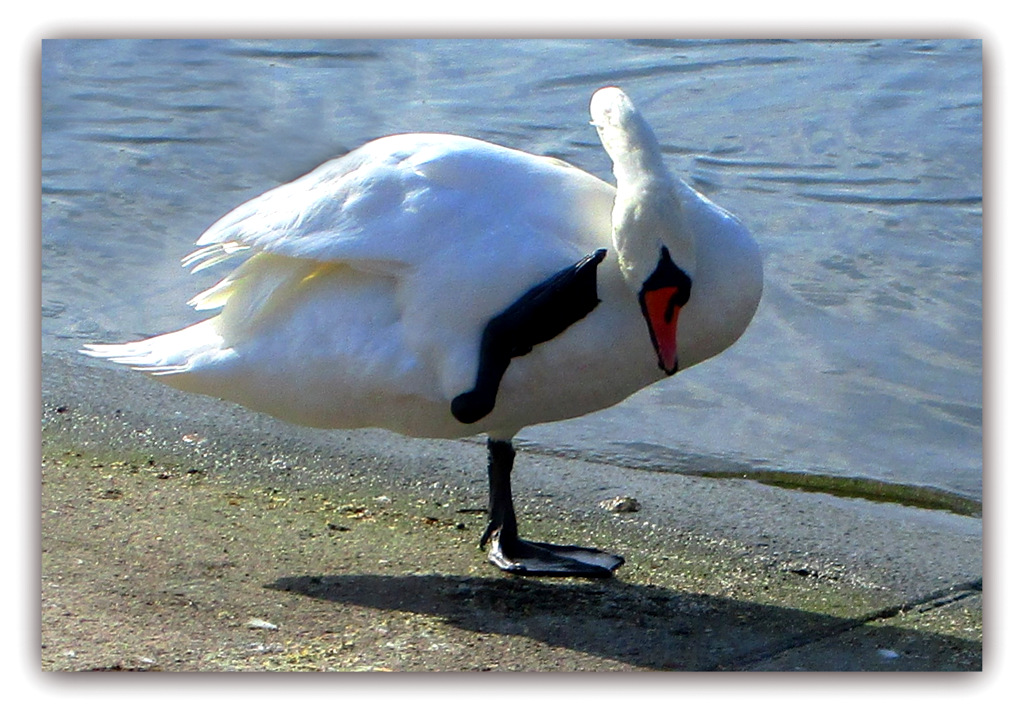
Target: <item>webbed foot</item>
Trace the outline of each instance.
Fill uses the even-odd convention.
[[[489,522],[480,543],[480,548],[488,552],[488,561],[503,570],[518,575],[551,576],[609,577],[625,561],[622,557],[591,548],[568,545],[564,546],[523,540],[518,537],[517,522],[512,500],[510,481],[515,451],[510,441],[488,439],[488,469],[490,490],[489,505]]]
[[[620,556],[608,553],[594,548],[526,541],[518,538],[504,540],[498,532],[482,542],[481,547],[487,550],[489,561],[502,570],[515,574],[539,576],[573,576],[597,578],[611,577],[614,571],[626,561]]]

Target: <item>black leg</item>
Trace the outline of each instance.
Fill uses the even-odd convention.
[[[573,324],[587,316],[600,303],[597,293],[597,268],[607,254],[607,249],[599,249],[574,265],[562,270],[530,289],[506,309],[492,318],[484,328],[481,339],[477,377],[473,389],[454,397],[450,406],[453,416],[461,422],[469,424],[479,421],[494,409],[501,381],[512,360],[530,353],[534,346],[553,339]]]
[[[511,442],[488,439],[489,523],[480,541],[480,548],[485,550],[493,538],[502,538],[513,541],[518,539],[518,530],[511,491],[511,473],[516,452]]]
[[[519,538],[511,491],[511,475],[515,454],[512,442],[488,439],[488,469],[490,493],[489,502],[489,522],[480,542],[481,549],[488,550],[488,560],[503,570],[518,574],[531,575],[607,577],[624,562],[623,558],[592,548],[556,545],[526,541]]]

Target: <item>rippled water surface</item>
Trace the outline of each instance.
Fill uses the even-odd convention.
[[[733,41],[436,41],[224,42],[204,41],[57,41],[44,43],[42,63],[42,338],[44,351],[72,354],[83,341],[119,341],[177,328],[197,318],[184,303],[211,280],[182,271],[178,262],[206,226],[237,204],[379,135],[409,131],[455,132],[559,157],[610,180],[609,162],[588,122],[589,97],[600,86],[617,83],[641,106],[677,172],[746,222],[766,257],[766,288],[761,307],[745,337],[722,356],[642,392],[616,408],[569,422],[530,428],[521,437],[538,448],[577,451],[613,461],[676,470],[789,470],[938,487],[974,498],[981,497],[982,359],[982,75],[980,42],[962,40],[827,42]]]

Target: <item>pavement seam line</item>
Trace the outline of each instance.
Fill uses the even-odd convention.
[[[861,617],[847,619],[829,628],[814,631],[813,633],[795,637],[785,644],[777,648],[740,657],[727,664],[718,665],[718,670],[739,670],[777,657],[789,651],[800,648],[835,637],[866,625],[912,611],[923,613],[982,593],[982,577],[968,582],[964,582],[938,590],[918,599],[879,609]]]

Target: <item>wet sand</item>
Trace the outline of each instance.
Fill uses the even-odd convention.
[[[179,393],[127,371],[96,368],[50,355],[42,363],[42,669],[49,671],[118,670],[175,671],[300,671],[979,670],[982,650],[981,519],[942,512],[790,491],[742,480],[716,480],[652,473],[520,450],[513,485],[526,537],[597,545],[624,555],[628,562],[609,580],[516,578],[494,570],[476,547],[487,507],[483,441],[415,441],[379,431],[329,432],[296,428],[218,401]],[[598,503],[619,494],[637,499],[640,511],[612,514]]]

